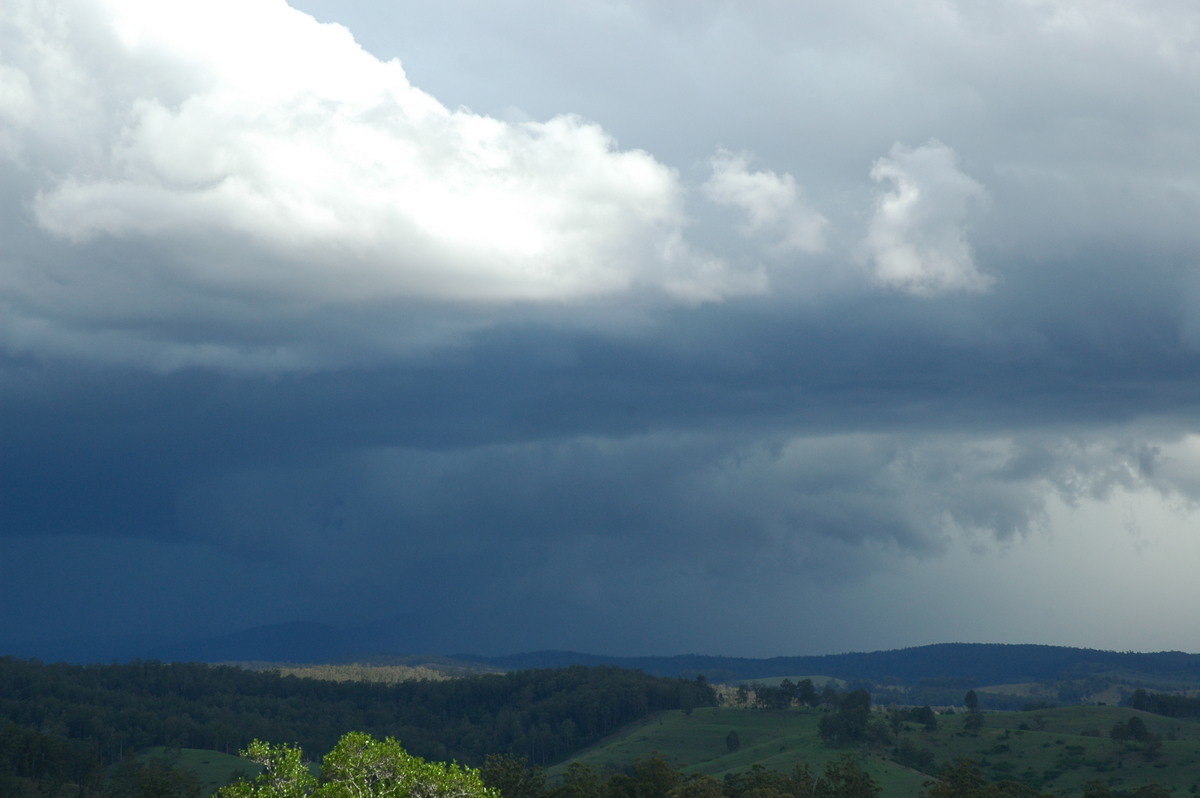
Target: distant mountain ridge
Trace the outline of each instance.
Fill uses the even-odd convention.
[[[505,669],[560,667],[571,665],[612,665],[643,670],[648,674],[670,676],[703,674],[712,681],[729,681],[803,675],[824,675],[850,680],[907,683],[953,680],[981,685],[1020,682],[1043,682],[1105,673],[1126,672],[1193,681],[1200,680],[1200,655],[1180,652],[1118,652],[1045,645],[1015,644],[947,643],[884,651],[757,659],[698,655],[651,657],[613,657],[558,651],[544,651],[500,657],[455,657]]]
[[[139,641],[76,640],[36,647],[20,647],[0,653],[48,661],[111,662],[145,659],[180,662],[256,662],[301,663],[389,662],[455,664],[489,670],[516,670],[605,665],[637,670],[656,676],[704,676],[715,683],[794,676],[817,675],[887,684],[968,683],[974,685],[1056,681],[1100,674],[1126,673],[1200,683],[1200,655],[1180,652],[1119,652],[1046,645],[1018,644],[944,643],[884,651],[763,658],[748,658],[694,654],[630,657],[547,650],[500,656],[463,655],[419,657],[403,643],[404,618],[391,623],[345,630],[313,622],[283,623],[185,642]]]

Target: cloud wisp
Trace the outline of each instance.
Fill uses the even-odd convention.
[[[825,233],[829,220],[809,206],[791,174],[779,175],[772,171],[748,171],[748,156],[722,152],[712,160],[712,176],[703,186],[704,193],[713,203],[740,209],[745,219],[738,229],[747,236],[767,238],[771,248],[783,252],[793,251],[813,253],[826,249]]]
[[[940,142],[932,141],[916,148],[894,144],[888,156],[875,161],[870,173],[872,179],[884,187],[879,193],[867,240],[876,279],[885,286],[919,296],[933,296],[950,292],[976,292],[988,290],[995,280],[978,269],[967,235],[966,222],[972,204],[980,202],[987,194],[981,185],[958,169],[953,151]]]

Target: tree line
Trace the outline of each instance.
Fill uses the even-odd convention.
[[[1145,690],[1139,688],[1132,693],[1126,702],[1126,706],[1135,709],[1174,718],[1200,718],[1200,697],[1192,697],[1184,695],[1165,693],[1149,693]]]

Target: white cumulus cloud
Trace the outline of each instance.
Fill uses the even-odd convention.
[[[190,308],[236,301],[307,307],[382,301],[449,302],[474,304],[579,302],[636,289],[674,302],[697,303],[764,289],[763,273],[736,270],[686,244],[682,186],[676,172],[644,151],[622,149],[601,126],[572,115],[515,124],[442,104],[410,83],[398,60],[383,62],[360,47],[344,27],[320,24],[278,0],[217,0],[162,3],[137,0],[11,0],[0,22],[0,167],[9,177],[0,214],[24,226],[0,248],[0,282],[13,305],[13,327],[69,338],[84,321],[63,309],[87,303],[87,325],[136,328],[129,302],[184,296]],[[88,294],[86,303],[62,296],[74,286]],[[49,245],[61,254],[51,262],[39,255]],[[159,330],[151,336],[156,345],[170,345]],[[59,297],[46,302],[47,284]]]
[[[716,204],[739,209],[745,215],[741,230],[747,236],[768,238],[775,249],[815,252],[825,249],[825,236],[828,220],[808,205],[792,174],[780,175],[773,171],[749,171],[747,155],[721,152],[712,161],[712,175],[703,187],[705,195]]]
[[[955,292],[980,292],[991,288],[994,279],[978,269],[967,233],[967,222],[972,206],[986,198],[985,187],[959,169],[954,151],[939,141],[934,140],[915,148],[894,144],[888,156],[877,160],[869,173],[872,179],[884,187],[878,193],[866,243],[874,269],[874,276],[883,286],[920,296],[931,296]]]

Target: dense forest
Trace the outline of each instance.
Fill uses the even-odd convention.
[[[625,724],[655,711],[715,705],[715,693],[704,680],[667,679],[613,667],[551,669],[476,676],[448,681],[414,681],[391,685],[306,679],[227,666],[152,662],[86,666],[0,658],[0,777],[57,778],[76,784],[90,783],[104,767],[121,760],[129,750],[158,746],[213,749],[234,754],[256,739],[295,743],[309,750],[329,750],[346,731],[397,737],[417,756],[480,765],[489,754],[519,755],[538,765],[556,762]]]

